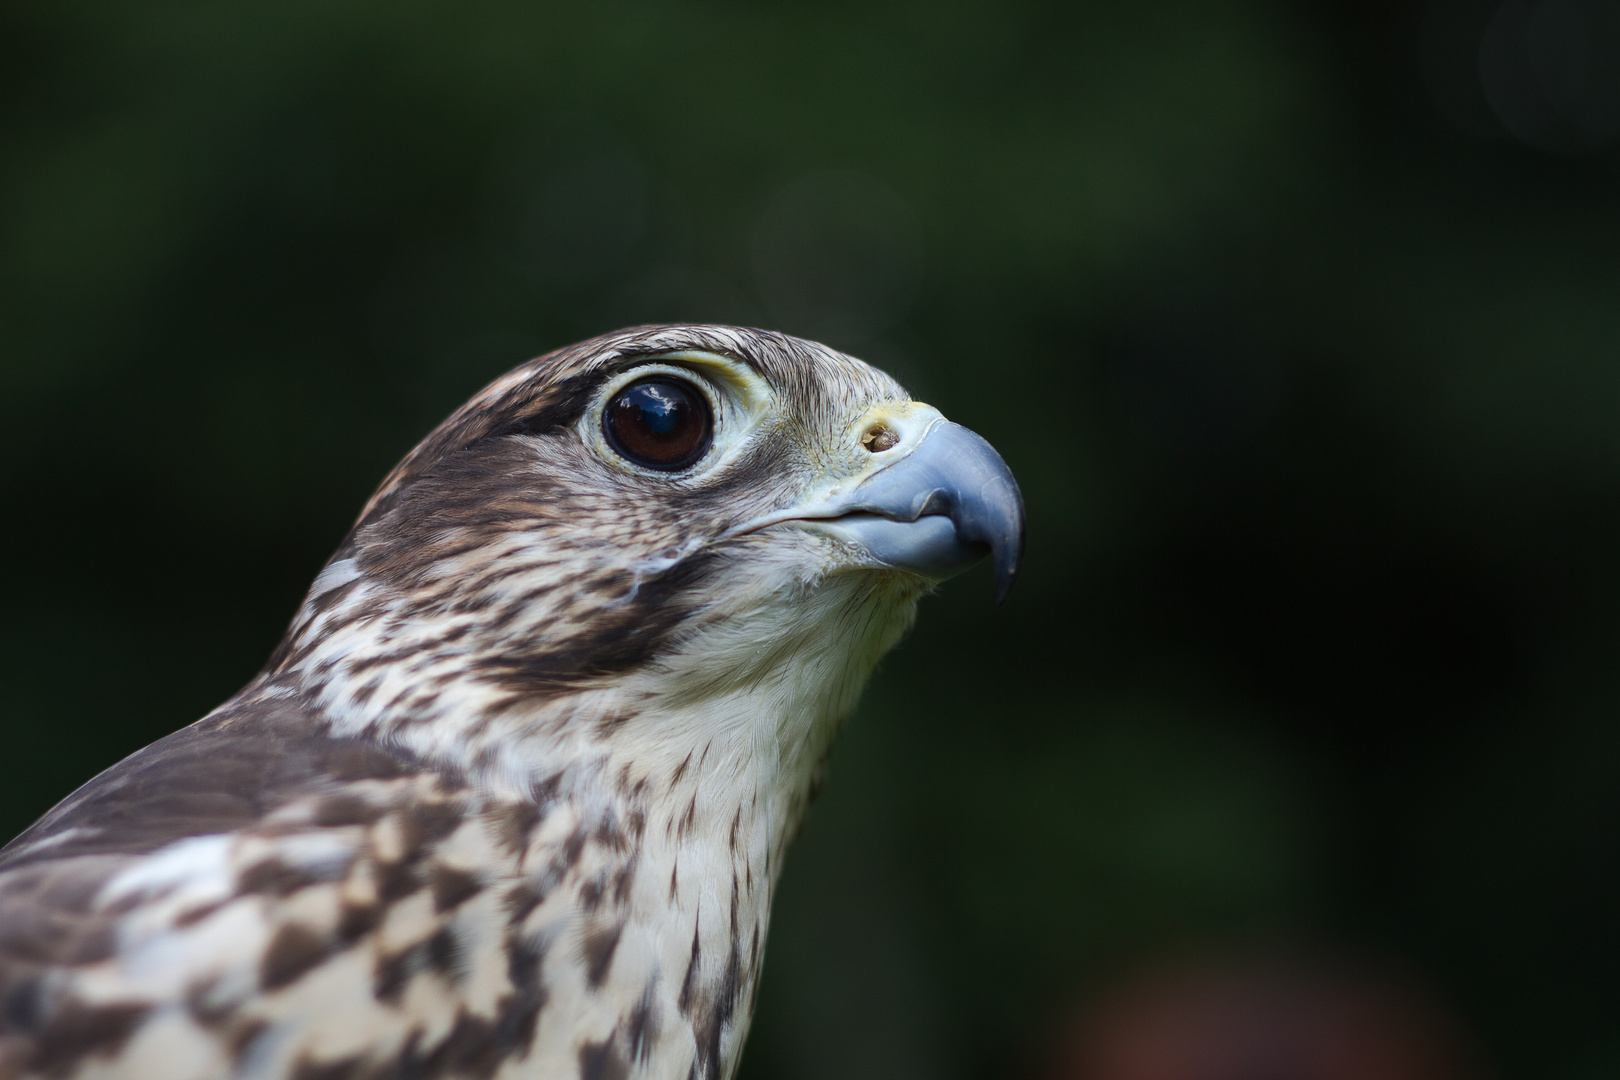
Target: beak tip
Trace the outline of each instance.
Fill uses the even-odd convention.
[[[993,584],[993,606],[1000,608],[1008,598],[1015,583],[1022,553],[1019,549],[1011,558],[1005,558],[1001,552],[996,553]]]
[[[999,576],[995,584],[993,600],[993,606],[998,608],[1003,606],[1010,593],[1012,584],[1011,578]]]

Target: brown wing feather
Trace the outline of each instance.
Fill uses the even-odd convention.
[[[296,700],[262,698],[232,707],[150,745],[89,781],[0,851],[0,1077],[68,1069],[76,1060],[112,1050],[132,1033],[144,1010],[118,1007],[91,1009],[66,1004],[52,993],[52,973],[104,962],[114,953],[116,925],[129,906],[96,902],[110,882],[147,854],[186,838],[239,832],[294,801],[311,801],[332,825],[350,824],[354,813],[342,790],[354,781],[395,779],[429,772],[421,762],[377,744],[328,737]],[[459,778],[439,774],[439,788],[459,788]],[[280,883],[268,880],[243,886],[276,889]]]

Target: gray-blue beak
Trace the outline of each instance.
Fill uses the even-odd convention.
[[[820,526],[867,549],[878,562],[940,580],[956,575],[989,554],[994,564],[995,604],[1003,603],[1013,586],[1023,551],[1024,509],[1018,485],[1003,459],[985,439],[963,426],[942,419],[931,426],[917,447],[894,463],[875,472],[850,491],[816,508],[814,516]]]

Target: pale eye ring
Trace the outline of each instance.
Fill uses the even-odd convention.
[[[688,382],[673,375],[657,374],[633,381],[615,392],[602,413],[602,431],[609,446],[623,458],[643,467],[663,471],[680,470],[702,458],[713,442],[714,418],[707,396]]]

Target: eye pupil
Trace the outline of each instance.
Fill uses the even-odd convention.
[[[659,435],[666,436],[675,431],[681,420],[681,406],[660,392],[663,388],[648,388],[641,418],[650,430]]]
[[[604,432],[610,445],[624,457],[646,467],[665,470],[679,469],[697,460],[708,448],[712,434],[712,418],[707,399],[695,388],[673,377],[653,376],[632,383],[620,390],[610,402],[604,416]]]

